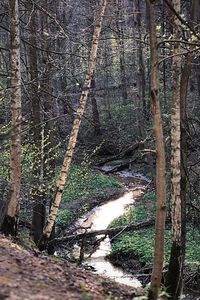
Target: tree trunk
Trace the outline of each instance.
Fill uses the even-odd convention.
[[[100,122],[98,109],[97,102],[95,95],[95,78],[93,78],[91,82],[91,92],[90,92],[92,108],[92,117],[93,121],[94,131],[95,136],[99,136],[101,133],[101,126]]]
[[[191,65],[193,58],[193,53],[189,53],[185,59],[185,62],[180,79],[181,68],[180,70],[181,62],[181,57],[177,56],[173,58],[173,101],[172,124],[172,130],[171,134],[172,138],[172,244],[170,260],[166,283],[168,291],[171,296],[170,299],[175,300],[179,298],[182,288],[183,273],[185,253],[186,223],[186,204],[187,182],[187,117],[186,113],[187,107],[187,94],[189,78],[191,71]],[[176,39],[179,40],[179,21],[174,18],[174,34]],[[197,7],[196,6],[198,1],[194,0],[192,4],[192,14],[191,18],[194,22]],[[180,1],[174,1],[174,7],[180,14]],[[180,44],[174,44],[174,54],[178,54],[180,50]],[[180,84],[180,90],[179,87],[179,82]]]
[[[181,223],[182,219],[181,196],[181,174],[180,170],[181,164],[180,141],[180,75],[181,57],[178,55],[180,51],[180,43],[176,42],[173,46],[173,55],[175,55],[172,59],[172,105],[171,128],[171,173],[172,171],[171,180],[171,189],[172,209],[171,213],[172,221],[172,242],[171,253],[166,283],[170,295],[170,299],[178,299],[181,291],[182,283],[183,261],[183,255],[181,245]],[[173,38],[179,40],[180,36],[179,20],[173,15]],[[180,0],[173,0],[172,2],[173,6],[177,13],[180,13]]]
[[[166,72],[167,74],[166,70],[167,72],[166,65],[166,61],[165,58],[162,65],[163,77],[163,98],[164,98],[163,100],[165,111],[167,111],[167,83],[166,78],[167,80]],[[166,7],[165,6],[164,0],[162,2],[162,34],[164,37],[166,30],[165,22],[166,24],[165,16],[166,12],[165,14]],[[164,46],[162,50],[163,57],[165,57],[166,53],[166,50]]]
[[[18,0],[9,0],[10,24],[10,50],[11,72],[11,83],[10,87],[11,93],[11,104],[12,126],[11,138],[10,155],[10,183],[8,197],[8,202],[7,207],[1,229],[5,234],[10,235],[16,235],[17,231],[17,227],[18,211],[20,192],[21,184],[21,118],[22,120],[21,111],[21,78],[20,55],[20,42],[19,19]]]
[[[108,235],[112,237],[114,237],[125,232],[134,231],[142,229],[147,228],[155,224],[155,220],[153,219],[152,219],[136,224],[132,224],[124,226],[121,226],[113,228],[104,229],[100,230],[90,231],[82,233],[74,234],[55,239],[55,244],[62,244],[71,240],[71,241],[76,242],[84,237],[90,238],[93,237],[100,235]],[[169,219],[168,222],[170,221]]]
[[[133,57],[132,59],[137,61],[136,63],[138,66],[138,70],[133,88],[134,92],[133,95],[134,111],[136,122],[137,132],[137,136],[138,134],[139,138],[144,138],[145,133],[144,130],[144,116],[145,84],[145,70],[143,58],[142,40],[141,23],[141,14],[137,13],[135,19],[134,17],[133,32],[133,36],[138,36],[138,48],[135,56],[135,49],[133,52]],[[140,2],[136,0],[136,3],[133,2],[133,14],[135,11],[140,12]],[[133,48],[135,48],[135,42],[133,39]]]
[[[55,138],[55,123],[52,119],[54,116],[54,100],[51,95],[53,93],[53,89],[51,84],[52,80],[51,76],[52,72],[52,64],[51,59],[49,53],[50,48],[49,37],[51,33],[50,31],[49,20],[47,14],[41,14],[41,20],[43,41],[42,46],[46,51],[42,53],[41,61],[42,61],[44,65],[44,69],[42,78],[41,83],[41,97],[43,105],[44,110],[43,119],[45,123],[44,130],[44,139],[45,141],[43,147],[43,181],[45,185],[45,188],[43,192],[43,201],[42,201],[44,212],[44,221],[41,228],[41,232],[44,229],[46,205],[49,205],[50,209],[52,202],[47,204],[47,197],[53,193],[54,186],[53,184],[55,173],[56,139]],[[54,247],[53,243],[47,248],[48,254],[54,255]],[[43,7],[49,8],[49,5],[47,0],[42,0]],[[55,226],[53,226],[50,239],[53,239],[55,235]]]
[[[187,179],[188,171],[187,167],[188,161],[187,162],[188,152],[188,135],[189,129],[187,117],[187,97],[189,80],[191,73],[192,63],[194,59],[195,53],[191,52],[185,57],[185,61],[181,76],[180,87],[180,106],[181,128],[181,195],[182,217],[182,249],[184,259],[185,255],[186,231],[186,212],[187,190]],[[191,26],[193,26],[196,19],[198,8],[198,0],[192,0],[191,17]],[[193,48],[191,45],[191,50]]]
[[[157,42],[154,15],[154,4],[149,0],[146,1],[148,19],[149,23],[150,40],[151,60],[151,107],[153,122],[153,126],[156,149],[156,213],[155,236],[155,240],[154,257],[152,274],[151,279],[151,284],[149,292],[148,299],[152,300],[156,300],[158,295],[158,291],[160,287],[162,274],[163,265],[164,247],[164,238],[166,207],[165,209],[166,195],[166,189],[165,174],[166,170],[165,165],[165,157],[164,140],[161,116],[160,104],[158,96],[158,63]]]
[[[40,189],[41,185],[41,174],[43,173],[42,154],[42,130],[40,124],[42,120],[41,113],[41,102],[39,93],[38,70],[38,55],[37,50],[34,46],[30,46],[29,51],[29,71],[30,81],[32,82],[30,96],[31,118],[34,149],[35,154],[33,159],[32,178],[30,194],[31,201],[33,206],[33,212],[31,230],[31,237],[36,244],[41,236],[43,229],[45,221],[45,207],[43,201],[43,196]],[[37,11],[32,11],[33,7],[32,2],[28,2],[27,8],[31,16],[29,21],[30,39],[30,44],[36,46],[37,44],[37,40],[36,36],[38,20],[37,19]]]
[[[119,57],[120,69],[121,83],[121,87],[123,104],[126,105],[127,103],[128,96],[127,87],[126,70],[125,63],[125,56],[124,37],[124,32],[123,25],[121,24],[123,16],[122,0],[116,0],[115,4],[117,12],[116,21],[117,34],[118,38]]]
[[[100,0],[98,13],[97,14],[96,21],[94,26],[94,30],[92,43],[88,65],[85,79],[79,103],[73,123],[68,145],[65,155],[64,160],[60,174],[58,179],[56,191],[54,199],[53,199],[50,211],[45,228],[44,227],[43,235],[40,241],[39,246],[40,249],[46,248],[47,242],[51,234],[55,221],[65,184],[69,171],[70,166],[73,154],[77,139],[82,116],[84,112],[93,74],[95,68],[95,64],[97,53],[98,43],[101,30],[102,22],[106,5],[106,0]]]

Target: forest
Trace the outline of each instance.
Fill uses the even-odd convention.
[[[200,112],[200,0],[53,0],[1,0],[0,5],[0,254],[0,299],[98,299],[112,300],[123,299],[149,300],[164,299],[200,299]]]

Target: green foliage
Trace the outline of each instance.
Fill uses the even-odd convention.
[[[93,146],[101,144],[107,149],[112,149],[111,152],[116,153],[121,150],[131,145],[140,137],[140,133],[138,132],[137,119],[137,114],[135,113],[138,108],[136,102],[132,99],[128,100],[126,105],[122,104],[122,99],[116,99],[112,104],[111,102],[110,108],[106,107],[105,110],[100,111],[100,120],[102,129],[102,137],[95,140]],[[93,127],[90,122],[83,120],[81,132],[82,136],[91,146],[91,135],[94,136]],[[85,132],[87,132],[87,136],[84,136]],[[89,136],[90,140],[87,140]]]
[[[91,299],[92,298],[92,294],[88,286],[83,282],[81,282],[80,285],[80,287],[82,291],[82,295],[83,299]]]
[[[89,169],[84,162],[83,164],[79,165],[73,165],[71,166],[69,175],[65,189],[63,195],[61,207],[64,207],[66,203],[73,205],[74,200],[82,198],[87,199],[96,198],[107,199],[111,193],[111,196],[122,188],[122,184],[118,181],[112,177],[103,174],[99,172],[95,172]],[[67,209],[59,209],[57,219],[57,225],[62,227],[68,225],[75,219],[79,217],[83,214],[90,208],[90,204],[86,201],[80,201],[76,210],[74,211]]]
[[[60,209],[58,212],[58,213],[56,221],[57,225],[67,226],[73,219],[75,213],[73,211],[66,209]]]
[[[20,242],[20,243],[24,249],[25,248],[30,249],[35,247],[35,243],[33,241],[30,237],[30,231],[28,229],[24,228],[21,230],[19,230],[18,234],[18,238]]]
[[[197,228],[193,227],[191,224],[187,226],[187,233],[186,252],[186,257],[185,262],[186,260],[186,265],[188,265],[195,268],[200,266],[200,253],[199,248],[197,245],[198,242],[199,244],[200,236],[200,232],[199,228]]]
[[[149,228],[132,232],[122,234],[117,236],[112,243],[112,250],[110,256],[118,256],[126,254],[128,255],[131,254],[138,256],[141,261],[147,263],[152,262],[154,251],[154,240],[155,236],[154,227],[149,227]],[[148,202],[150,199],[155,198],[155,194],[151,192],[144,195],[141,201],[141,203],[131,208],[124,214],[112,222],[108,227],[114,227],[128,225],[132,223],[143,222],[149,218],[154,216],[155,210],[155,205],[152,201]],[[187,230],[186,257],[186,264],[190,270],[200,265],[200,253],[198,247],[195,245],[200,238],[200,233],[199,229],[192,226],[188,223]],[[171,229],[166,227],[165,234],[165,245],[164,258],[165,264],[169,262],[171,246]]]
[[[10,133],[10,125],[4,125],[0,127],[0,154],[1,152],[0,159],[0,175],[1,179],[8,179],[9,173],[9,167],[10,153],[9,140],[8,140]]]
[[[63,196],[63,202],[70,201],[82,197],[92,197],[96,196],[107,197],[107,188],[111,188],[116,191],[122,188],[121,183],[112,177],[103,174],[99,172],[94,172],[89,169],[83,165],[78,166],[76,165],[72,165]]]
[[[153,238],[153,231],[151,230],[142,230],[142,231],[131,233],[127,233],[120,235],[117,239],[116,238],[112,244],[112,250],[111,255],[119,255],[126,254],[128,255],[132,253],[137,255],[141,261],[147,262],[151,261],[151,260],[153,253],[153,247],[154,243]]]
[[[152,203],[147,207],[143,204],[141,204],[131,208],[121,216],[118,218],[113,220],[109,226],[109,227],[113,227],[122,226],[128,225],[132,223],[137,223],[141,222],[150,218],[155,211],[155,204],[152,204]]]
[[[156,198],[156,196],[155,191],[150,191],[146,193],[145,193],[142,198],[143,202],[146,201],[144,202],[151,200],[155,200]]]

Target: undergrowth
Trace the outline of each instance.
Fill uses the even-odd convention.
[[[148,264],[152,262],[154,251],[154,238],[155,236],[154,227],[148,227],[150,228],[135,231],[135,232],[124,233],[117,236],[112,242],[112,249],[111,253],[108,257],[116,257],[125,256],[129,257],[129,255],[133,254],[138,257],[140,261]],[[155,201],[151,200],[156,196],[152,194],[151,196],[147,195],[143,197],[140,204],[136,204],[136,206],[131,208],[124,214],[112,222],[109,227],[114,227],[127,225],[133,223],[143,222],[148,219],[153,217],[155,213]],[[197,244],[200,238],[200,233],[199,228],[196,228],[189,223],[187,226],[187,232],[186,255],[185,261],[189,269],[194,269],[200,266],[200,253]],[[169,225],[165,231],[165,241],[164,262],[169,263],[171,244],[171,230]]]
[[[77,199],[84,198],[83,204],[75,211],[69,209],[63,208],[59,209],[57,220],[57,225],[62,225],[68,226],[74,218],[79,216],[84,213],[88,210],[88,199],[95,198],[107,199],[109,197],[121,190],[123,186],[118,180],[110,176],[105,175],[97,171],[93,171],[84,165],[72,165],[65,189],[63,193],[62,203],[61,206],[67,203],[71,203]]]
[[[109,187],[115,189],[113,190],[119,189],[122,187],[121,183],[113,177],[105,175],[99,172],[95,172],[89,169],[88,167],[80,165],[73,165],[70,170],[69,178],[68,178],[65,190],[63,194],[63,200],[61,201],[73,201],[73,200],[83,196],[93,197],[96,196],[104,196],[106,192],[105,189]]]

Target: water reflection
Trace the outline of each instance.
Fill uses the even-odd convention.
[[[123,214],[127,210],[129,206],[134,204],[136,198],[143,193],[144,187],[141,186],[134,188],[128,190],[124,195],[115,200],[110,201],[94,209],[85,219],[83,218],[79,220],[79,225],[84,228],[90,228],[90,230],[97,230],[106,229],[111,222],[116,218]],[[97,250],[89,257],[85,259],[84,264],[94,267],[97,273],[108,277],[120,283],[126,284],[130,286],[137,287],[141,287],[141,283],[137,279],[132,277],[132,275],[125,272],[119,268],[113,266],[110,262],[105,259],[105,256],[110,253],[111,247],[109,238],[105,238],[100,244]]]

